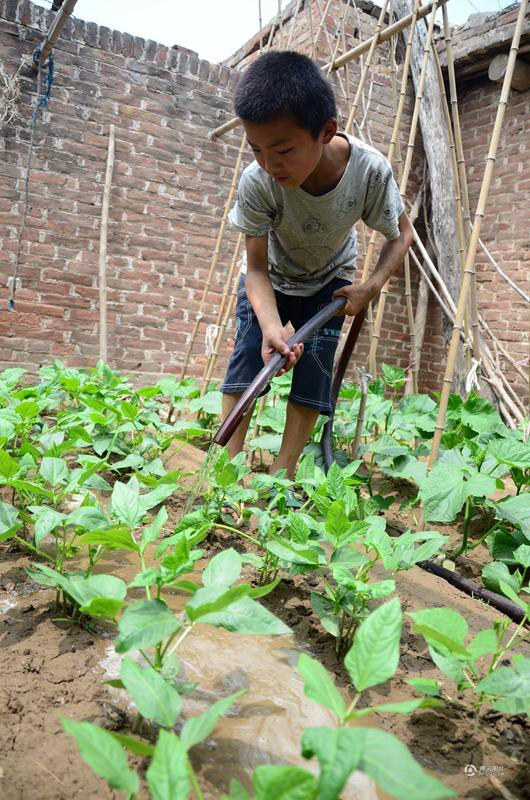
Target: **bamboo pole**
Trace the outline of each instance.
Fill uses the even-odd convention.
[[[184,378],[186,373],[194,343],[200,323],[203,317],[205,304],[215,268],[216,268],[220,253],[222,243],[230,209],[235,192],[243,153],[246,142],[246,136],[243,135],[235,165],[232,179],[224,209],[220,226],[205,285],[202,294],[193,330],[189,340],[187,349],[180,373],[180,379]]]
[[[297,5],[294,14],[291,18],[291,30],[290,28],[287,44],[287,50],[291,49],[291,43],[295,27],[295,23],[299,13],[302,2],[302,0],[297,0]]]
[[[228,317],[231,309],[234,293],[234,286],[238,286],[234,279],[239,277],[239,273],[234,277],[235,272],[243,239],[243,233],[238,234],[225,285],[225,290],[219,307],[215,325],[216,331],[214,343],[213,352],[209,354],[208,360],[203,371],[201,393],[202,396],[206,392],[208,384],[211,378],[219,353],[219,345],[222,340],[228,319],[226,316],[226,307],[228,304]]]
[[[110,203],[110,195],[114,162],[115,142],[115,124],[110,124],[109,130],[108,149],[102,203],[99,251],[99,358],[106,364],[108,359],[107,340],[107,252],[108,226]]]
[[[453,316],[456,311],[456,306],[452,297],[417,233],[414,228],[415,242],[423,257],[428,267],[431,274],[437,282],[446,300],[448,307],[453,311]],[[491,330],[483,317],[479,313],[479,322],[495,345],[502,353],[526,382],[527,375],[516,362]],[[502,376],[508,391],[511,389],[509,382]]]
[[[412,388],[414,394],[418,394],[418,378],[419,362],[417,362],[416,331],[416,326],[412,302],[412,297],[410,263],[410,259],[407,252],[404,257],[405,291],[405,295],[409,328],[410,346],[410,369]],[[394,37],[391,41],[390,53],[391,65],[392,87],[394,114],[397,114],[398,105],[399,105],[397,85],[397,78],[398,70],[395,55],[396,40]],[[401,179],[402,171],[402,160],[401,149],[398,130],[396,138],[396,161],[399,179]],[[419,204],[421,204],[423,190],[423,186],[418,195],[418,207],[417,212],[419,212]],[[374,362],[374,374],[376,366]]]
[[[515,62],[517,56],[521,33],[528,4],[528,0],[522,0],[519,10],[512,41],[498,108],[491,139],[478,203],[466,260],[464,275],[460,292],[455,321],[449,349],[447,365],[443,381],[438,416],[435,428],[432,447],[427,464],[427,470],[431,469],[438,455],[445,419],[459,337],[467,296],[469,289],[482,221],[485,215],[485,210],[490,188],[500,135],[505,114]]]
[[[409,135],[405,160],[399,188],[402,199],[404,200],[410,172],[421,103],[423,99],[423,94],[428,61],[430,55],[435,16],[437,9],[437,0],[434,0],[425,43],[422,63]],[[378,344],[380,337],[385,304],[388,293],[389,281],[386,282],[381,291],[378,302],[373,337],[370,345],[369,358],[372,373],[375,377],[375,362]],[[391,160],[399,130],[396,119],[389,152],[389,160]],[[410,63],[411,50],[413,37],[409,36],[407,44],[408,67]],[[402,91],[406,93],[406,83],[402,82]],[[404,80],[407,76],[404,69],[403,74]],[[404,104],[404,97],[399,98]]]
[[[467,225],[471,223],[471,218],[467,179],[459,113],[454,60],[452,48],[452,39],[447,10],[445,5],[442,10],[449,82],[452,123],[452,128],[454,135],[455,153],[463,213],[464,236],[466,245],[466,251],[469,244],[470,238]],[[469,305],[470,309],[473,347],[475,357],[479,358],[480,345],[478,327],[478,308],[476,288],[476,276],[473,264],[473,272]],[[442,75],[442,83],[445,87]]]
[[[361,74],[354,99],[344,131],[348,133],[351,131],[361,97],[371,64],[372,59],[375,49],[379,42],[381,32],[387,9],[389,0],[383,0],[383,2],[376,26],[376,30],[370,41],[370,45],[366,61]]]
[[[332,0],[327,0],[326,5],[323,13],[320,6],[320,0],[316,0],[318,9],[321,17],[312,46],[311,55],[312,59],[314,57],[318,49],[318,42],[322,31],[324,28],[327,34],[327,29],[325,26],[325,22]],[[332,46],[330,46],[331,52],[333,52]]]
[[[331,62],[331,66],[330,71],[334,71],[359,57],[370,49],[373,36],[355,48],[347,52],[338,58],[335,62]],[[411,24],[414,14],[411,13],[392,25],[382,30],[379,36],[379,43],[386,41],[406,28]],[[240,118],[234,117],[227,121],[210,132],[209,139],[216,139],[234,128],[241,123]],[[420,7],[417,14],[417,19],[421,19],[429,14],[436,0],[433,0],[424,6]],[[312,22],[311,7],[311,3],[308,2],[307,7]],[[439,6],[449,1],[447,0],[438,0],[437,5]],[[324,64],[321,69],[327,70],[330,64]]]
[[[58,12],[40,48],[38,65],[43,66],[47,60],[53,48],[57,42],[62,31],[67,21],[71,15],[78,0],[65,0]]]

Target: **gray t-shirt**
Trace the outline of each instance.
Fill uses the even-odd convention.
[[[232,227],[250,236],[268,235],[269,270],[273,288],[289,295],[311,296],[336,276],[352,281],[357,254],[355,223],[361,219],[370,227],[382,233],[391,241],[399,236],[398,218],[405,209],[389,162],[379,151],[350,135],[340,134],[348,139],[350,146],[350,156],[342,177],[336,187],[322,196],[313,196],[300,188],[284,189],[254,161],[244,170],[239,183],[237,200],[229,215],[229,221]]]

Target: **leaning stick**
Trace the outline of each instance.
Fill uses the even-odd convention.
[[[413,393],[418,394],[418,377],[419,365],[417,361],[416,334],[416,327],[412,302],[412,297],[410,263],[409,256],[407,252],[404,257],[405,289],[405,295],[409,327],[410,347],[410,357],[412,388]],[[398,108],[397,73],[398,71],[395,56],[395,48],[396,40],[392,39],[390,50],[394,113],[396,113]],[[396,160],[399,178],[401,179],[402,171],[402,162],[401,149],[398,132],[396,139]],[[421,201],[422,190],[420,190],[417,200],[418,204],[418,212]],[[374,364],[369,366],[374,369],[373,375],[375,375],[376,366],[374,357]]]
[[[346,64],[358,58],[370,49],[371,43],[373,36],[361,43],[356,47],[340,56],[337,60],[331,63],[331,71],[335,71]],[[415,14],[411,13],[397,22],[381,31],[378,38],[380,44],[399,33],[410,25]],[[209,134],[209,138],[214,139],[219,137],[231,130],[242,122],[238,117],[234,117],[216,128]],[[417,19],[421,19],[429,14],[436,0],[433,0],[426,5],[420,7],[417,14]],[[311,10],[311,3],[307,3],[309,16],[312,21]],[[449,0],[439,0],[438,7]],[[327,70],[330,64],[324,64],[321,69]]]
[[[384,0],[381,9],[377,23],[375,32],[370,41],[370,45],[366,61],[361,74],[352,106],[349,115],[345,128],[345,132],[348,133],[351,131],[365,83],[371,66],[372,57],[379,42],[389,0]]]
[[[115,141],[115,124],[110,124],[109,131],[108,150],[102,204],[99,251],[99,358],[106,364],[108,355],[107,348],[107,247],[111,184],[114,161]]]
[[[229,213],[236,188],[243,153],[246,142],[246,136],[243,135],[240,146],[233,173],[232,179],[224,209],[223,215],[219,229],[215,247],[212,257],[209,270],[202,294],[198,312],[196,318],[194,328],[189,340],[185,358],[181,368],[180,378],[183,379],[186,373],[195,339],[199,328],[200,323],[203,318],[204,310],[208,293],[221,250],[221,246],[223,239]]]
[[[241,246],[243,239],[243,233],[238,234],[225,285],[225,289],[219,307],[217,317],[215,324],[216,332],[214,343],[213,352],[209,356],[203,372],[202,380],[201,395],[204,395],[212,375],[219,353],[219,346],[222,340],[230,312],[233,301],[234,293],[234,287],[238,285],[235,281],[234,276]],[[239,279],[239,274],[235,274],[235,278]],[[228,305],[228,314],[225,312]]]
[[[431,275],[436,281],[444,297],[449,311],[445,312],[452,323],[453,321],[456,314],[456,307],[455,303],[438,271],[434,265],[422,242],[414,228],[415,242],[422,255]],[[493,342],[494,346],[498,348],[525,380],[527,377],[522,370],[502,344],[495,336],[483,318],[479,314],[479,322]],[[522,413],[524,413],[524,407],[510,383],[501,371],[501,379],[504,385],[504,391],[512,396],[514,402],[519,405]],[[493,360],[491,353],[485,342],[483,344],[485,359],[485,365]],[[418,265],[419,270],[424,274],[420,265]],[[414,253],[411,252],[414,258]]]
[[[286,50],[290,50],[293,33],[294,33],[295,25],[300,9],[303,0],[297,0],[297,5],[294,14],[291,18],[291,27],[289,33]]]
[[[452,48],[452,40],[447,11],[445,5],[442,10],[450,93],[451,109],[453,124],[455,151],[463,210],[464,236],[467,248],[470,240],[467,224],[471,224],[471,218],[467,179],[459,113],[454,60]],[[470,306],[473,350],[477,359],[479,356],[480,345],[478,327],[478,308],[476,288],[476,272],[473,264],[473,275],[471,279]],[[445,93],[445,85],[442,78],[441,78]],[[451,132],[451,126],[447,129]]]
[[[438,416],[435,428],[432,447],[427,464],[427,470],[431,469],[438,455],[452,381],[455,361],[466,301],[470,285],[482,221],[485,215],[485,210],[492,178],[495,160],[507,103],[524,20],[529,0],[522,0],[515,27],[505,74],[498,108],[489,148],[482,184],[466,260],[464,275],[461,287],[454,326],[449,349],[447,365],[443,381]]]
[[[487,381],[492,385],[499,398],[499,404],[509,407],[510,413],[505,416],[510,423],[511,418],[510,414],[514,415],[518,422],[524,417],[524,407],[511,386],[504,377],[502,371],[498,372],[501,377],[500,379],[495,371],[495,367],[491,359],[491,354],[487,350],[483,355],[483,363]],[[454,323],[456,308],[453,303],[446,304],[434,286],[421,263],[412,249],[410,253],[417,266],[420,273],[425,280],[442,310],[450,322]],[[462,330],[460,330],[460,337],[465,344],[466,340]],[[439,285],[447,292],[444,282]],[[438,276],[436,269],[434,273]],[[428,263],[427,258],[424,263]],[[449,294],[448,299],[452,299]]]
[[[325,20],[328,13],[332,0],[327,0],[326,5],[323,13],[320,6],[320,1],[316,0],[318,9],[321,17],[316,33],[314,40],[312,44],[311,57],[314,57],[317,52],[318,47],[318,43],[321,33],[324,28],[325,24]],[[326,29],[325,29],[327,34],[327,27]]]
[[[407,146],[407,151],[400,183],[400,194],[404,200],[411,168],[414,145],[419,118],[419,114],[422,101],[428,62],[431,50],[432,37],[434,28],[434,22],[437,9],[437,0],[434,0],[424,47],[424,52],[416,94],[415,102]],[[373,336],[370,347],[369,358],[369,363],[375,363],[375,359],[380,336],[386,299],[388,292],[389,280],[381,290],[378,304]],[[398,134],[397,129],[395,136],[393,131],[392,141]],[[410,60],[410,49],[407,54]],[[409,36],[411,47],[413,42]]]

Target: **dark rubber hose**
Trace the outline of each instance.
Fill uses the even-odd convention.
[[[222,446],[227,444],[243,417],[257,397],[287,360],[287,356],[276,353],[258,374],[247,388],[237,403],[222,424],[214,437],[213,442]],[[338,314],[346,304],[346,297],[338,297],[322,309],[302,326],[287,342],[290,349],[295,344],[304,342],[328,321]]]
[[[332,410],[328,420],[325,425],[322,434],[321,445],[325,466],[325,471],[327,472],[334,460],[333,453],[333,438],[332,434],[335,410],[341,385],[353,351],[362,327],[366,314],[366,309],[362,309],[354,318],[343,347],[333,377],[330,399]]]
[[[507,598],[489,590],[472,580],[461,576],[447,569],[431,560],[426,560],[417,563],[421,568],[445,580],[449,583],[470,596],[482,600],[512,619],[515,623],[520,623],[524,616],[524,612],[517,605]]]

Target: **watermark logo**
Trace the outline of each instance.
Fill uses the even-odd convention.
[[[500,765],[481,765],[478,767],[472,764],[467,764],[464,768],[464,774],[469,777],[473,777],[477,775],[483,776],[490,775],[500,775],[504,774],[504,767]]]

